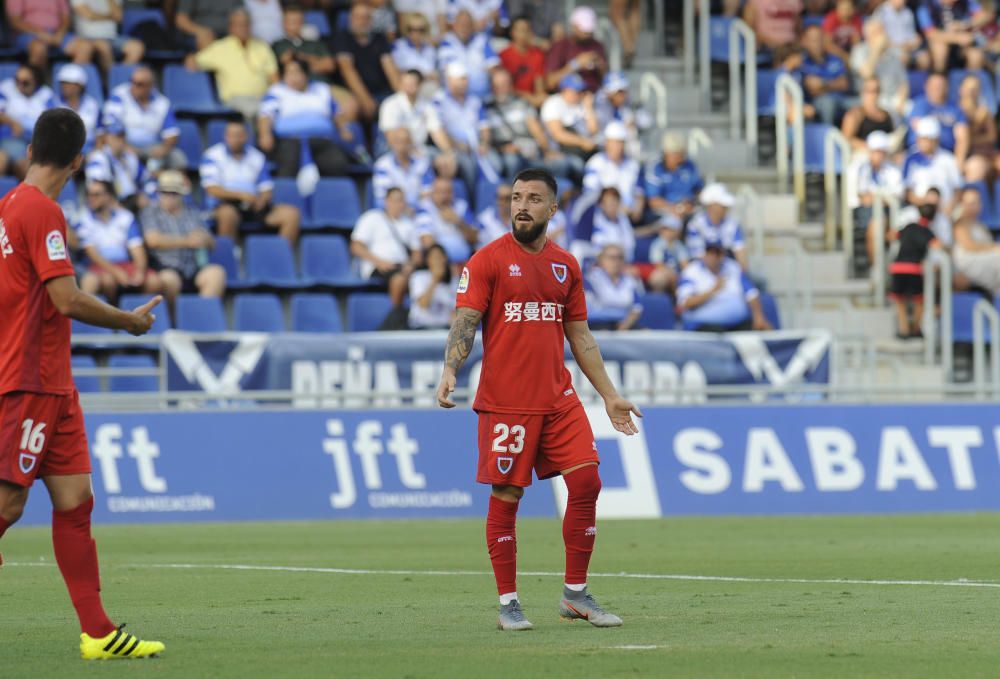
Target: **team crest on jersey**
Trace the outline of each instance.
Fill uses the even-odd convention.
[[[559,283],[563,283],[566,281],[568,273],[568,268],[566,264],[558,263],[552,263],[551,265],[553,273],[556,279]]]
[[[500,473],[505,475],[509,472],[512,467],[514,458],[512,457],[497,457],[497,466]]]
[[[57,230],[53,230],[47,234],[46,239],[47,254],[50,261],[65,260],[67,256],[65,243],[62,234]]]
[[[27,453],[21,453],[19,457],[19,465],[20,469],[23,474],[29,474],[34,468],[38,458],[34,455]]]
[[[458,283],[457,290],[458,293],[465,293],[468,289],[470,277],[468,267],[464,267]]]

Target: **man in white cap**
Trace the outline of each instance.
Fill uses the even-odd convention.
[[[625,125],[629,134],[627,149],[630,155],[638,157],[641,152],[639,141],[639,132],[649,128],[652,124],[652,120],[648,112],[633,106],[629,99],[629,81],[624,71],[611,71],[605,76],[602,87],[595,97],[595,110],[599,124],[602,130],[611,122],[618,121]]]
[[[88,77],[82,66],[74,63],[69,63],[60,68],[57,75],[57,80],[59,87],[56,97],[57,106],[69,108],[75,111],[83,120],[87,133],[87,138],[83,150],[85,154],[94,147],[98,122],[100,115],[100,105],[97,100],[86,92]]]
[[[686,141],[680,133],[668,132],[663,135],[662,146],[662,159],[647,168],[644,174],[644,190],[651,210],[662,216],[675,217],[685,221],[695,212],[696,197],[703,187],[704,183],[698,169],[692,161],[687,158]]]
[[[594,93],[600,88],[603,76],[607,69],[607,59],[605,47],[593,37],[597,22],[596,12],[590,6],[578,6],[572,12],[569,19],[570,35],[553,43],[546,57],[545,65],[547,89],[553,90],[565,76],[575,73],[582,77],[587,91]]]
[[[922,204],[922,198],[916,190],[918,186],[936,187],[940,193],[939,213],[949,215],[954,204],[957,189],[962,185],[963,181],[955,156],[950,152],[940,147],[941,126],[936,117],[926,116],[917,120],[914,129],[916,144],[907,156],[903,168],[903,178],[907,193],[906,198],[909,203],[918,206]]]
[[[904,189],[902,172],[887,156],[892,144],[889,135],[882,131],[876,130],[868,135],[866,142],[868,151],[868,157],[859,168],[857,187],[859,205],[854,211],[855,227],[867,230],[867,249],[869,261],[873,261],[874,246],[878,241],[878,235],[872,219],[872,207],[875,191],[882,191],[902,201],[904,197]],[[887,218],[884,222],[887,228],[889,223]]]
[[[444,70],[450,63],[459,62],[465,65],[469,74],[469,92],[482,99],[490,93],[490,73],[501,65],[499,58],[491,46],[489,36],[484,32],[476,32],[473,19],[468,9],[461,9],[456,14],[451,31],[443,39],[438,49],[438,60],[440,67]]]
[[[445,67],[445,87],[436,94],[432,103],[448,136],[459,165],[459,172],[471,195],[475,189],[478,172],[479,157],[483,157],[489,152],[490,140],[489,127],[481,99],[468,92],[469,83],[468,70],[462,62],[456,61]]]
[[[692,217],[688,224],[685,244],[692,258],[699,258],[703,256],[707,242],[719,242],[726,253],[733,257],[746,272],[748,268],[748,261],[743,230],[741,224],[728,212],[736,200],[723,183],[711,183],[700,192],[699,199],[703,209]]]
[[[613,186],[618,189],[622,205],[633,223],[638,223],[641,219],[645,206],[644,191],[640,180],[641,166],[635,159],[626,156],[625,149],[628,133],[625,125],[618,121],[613,121],[604,128],[604,150],[591,157],[585,165],[583,184],[585,194],[596,197],[603,188]]]

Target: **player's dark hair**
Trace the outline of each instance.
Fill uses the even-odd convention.
[[[558,186],[555,177],[548,171],[542,168],[528,168],[519,172],[515,177],[513,183],[515,184],[519,181],[541,181],[547,185],[554,199],[558,194]]]
[[[35,165],[50,166],[62,169],[70,167],[81,152],[86,140],[86,130],[83,122],[76,112],[68,108],[55,108],[44,111],[35,124],[31,141],[32,152],[31,163]]]

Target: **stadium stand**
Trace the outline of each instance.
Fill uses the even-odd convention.
[[[291,300],[291,330],[295,332],[324,333],[343,333],[343,327],[338,306],[335,298],[331,294],[313,293],[296,293]]]
[[[288,241],[279,236],[267,235],[254,235],[246,237],[245,246],[245,256],[247,280],[255,287],[264,288],[273,288],[281,290],[297,290],[308,286],[311,283],[300,278],[296,269],[294,255]]]
[[[347,307],[347,328],[349,332],[365,332],[377,330],[385,320],[392,308],[388,295],[381,293],[355,293],[348,298]]]
[[[236,296],[234,303],[234,330],[246,332],[284,332],[285,324],[281,301],[275,294],[262,294],[244,293]]]
[[[217,298],[200,297],[195,295],[184,294],[177,297],[175,315],[176,329],[194,332],[213,333],[225,332],[228,328],[224,308],[221,300]]]

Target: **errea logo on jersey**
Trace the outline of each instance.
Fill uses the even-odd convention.
[[[0,219],[0,252],[5,260],[9,254],[13,254],[13,248],[6,230],[6,227],[2,219]]]
[[[504,302],[505,323],[513,322],[552,321],[562,322],[564,305],[550,302]]]
[[[509,267],[509,277],[518,277],[522,276],[521,270],[518,264],[510,264]]]

